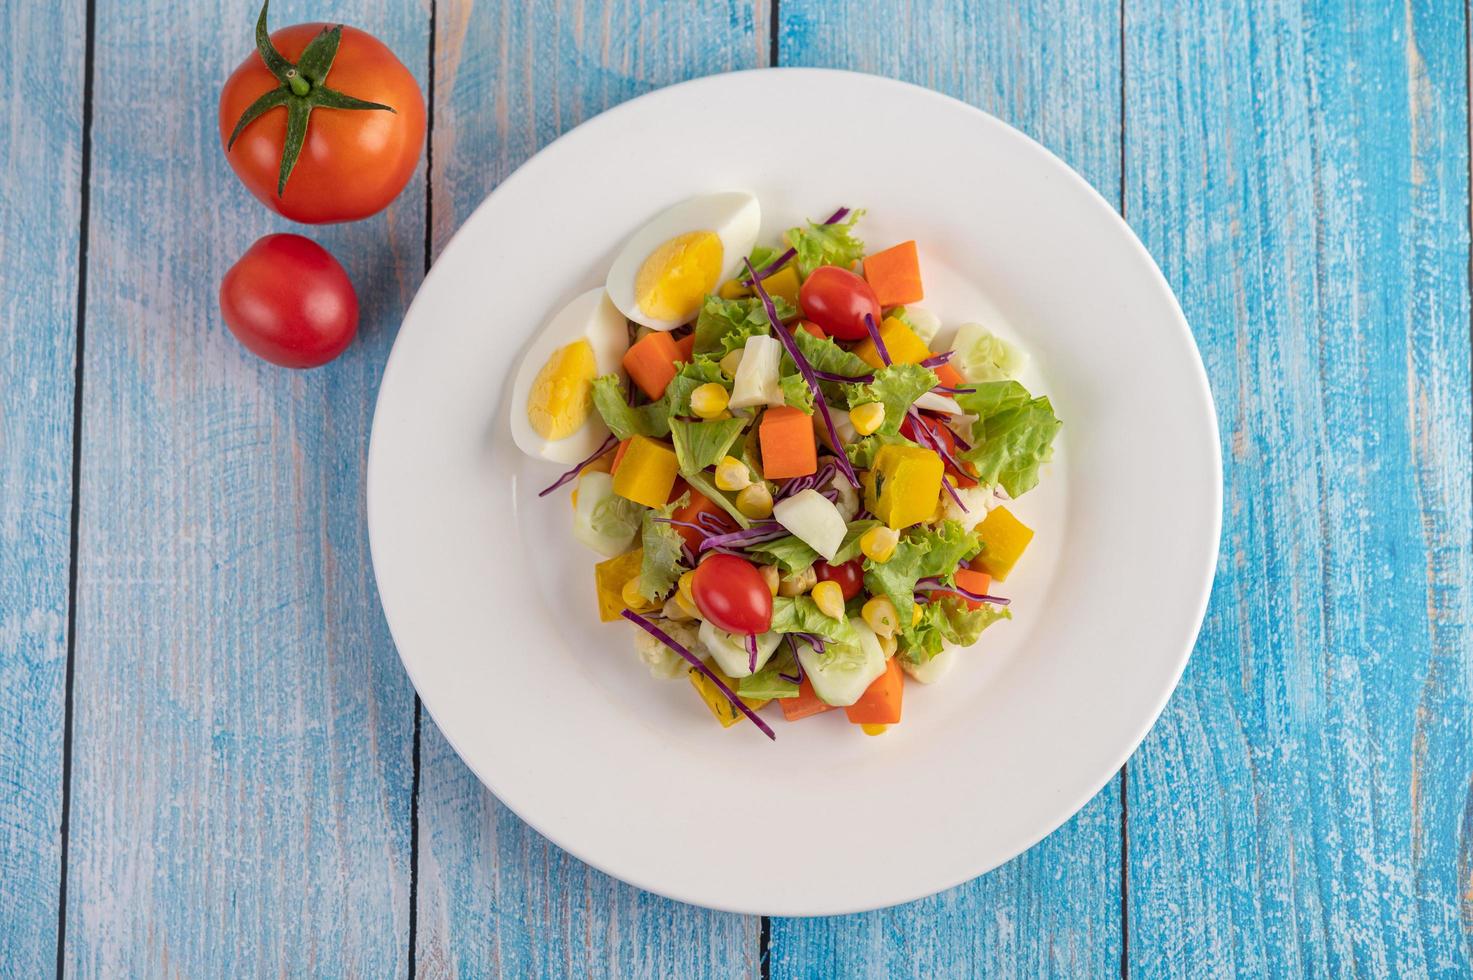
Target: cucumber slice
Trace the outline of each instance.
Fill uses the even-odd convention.
[[[854,704],[873,681],[886,670],[886,658],[875,634],[863,620],[856,617],[849,620],[858,634],[858,641],[850,644],[829,642],[821,655],[803,641],[798,641],[798,657],[816,695],[829,706],[844,707]]]
[[[915,664],[902,655],[899,659],[902,669],[916,681],[927,684],[935,683],[950,671],[956,660],[956,648],[949,644],[923,664]]]
[[[725,675],[733,679],[748,676],[754,672],[750,668],[750,654],[746,646],[745,637],[720,630],[706,622],[702,622],[699,632],[700,641]],[[779,634],[768,632],[757,636],[757,669],[761,669],[776,649],[780,640]]]

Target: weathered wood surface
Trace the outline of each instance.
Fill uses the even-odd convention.
[[[1175,286],[1200,343],[1216,399],[1224,441],[1225,531],[1214,600],[1183,685],[1129,768],[1130,965],[1140,975],[1468,976],[1473,915],[1473,740],[1470,492],[1467,39],[1462,5],[1129,2],[1126,9],[1126,213]]]
[[[55,969],[61,850],[68,589],[71,534],[73,404],[81,205],[85,14],[81,0],[66,0],[45,10],[29,5],[0,5],[0,104],[9,108],[0,122],[0,406],[0,897],[0,974],[39,976]],[[46,66],[40,71],[11,70],[25,64]]]

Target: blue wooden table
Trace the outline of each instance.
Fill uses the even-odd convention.
[[[330,367],[304,374],[275,369],[243,353],[219,321],[218,278],[260,233],[288,229],[237,184],[217,147],[215,93],[249,46],[252,4],[148,0],[0,0],[0,194],[0,973],[6,976],[525,975],[1469,975],[1473,932],[1473,479],[1470,461],[1469,20],[1463,4],[1247,0],[740,2],[281,0],[272,23],[341,19],[381,36],[420,79],[433,110],[428,152],[419,174],[387,212],[359,224],[310,231],[348,264],[366,311],[360,342]],[[596,873],[539,837],[480,787],[417,705],[377,607],[362,511],[364,458],[376,386],[400,317],[437,250],[488,191],[557,134],[632,96],[685,78],[770,64],[841,66],[918,81],[987,109],[1050,146],[1120,208],[1176,287],[1207,365],[1219,412],[1226,484],[1222,556],[1204,630],[1178,692],[1120,777],[1044,843],[994,873],[934,898],[873,914],[817,920],[739,918],[670,903]],[[928,153],[894,132],[886,152]]]

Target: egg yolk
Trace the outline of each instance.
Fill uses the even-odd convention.
[[[652,318],[679,323],[687,322],[696,315],[705,296],[716,288],[723,264],[723,247],[719,235],[709,231],[697,231],[684,234],[666,241],[647,257],[639,269],[635,281],[635,299],[641,309]]]
[[[591,384],[597,373],[594,351],[588,339],[580,339],[561,348],[552,354],[536,376],[528,396],[527,415],[532,428],[542,438],[551,441],[567,438],[579,429],[587,420],[592,410]]]

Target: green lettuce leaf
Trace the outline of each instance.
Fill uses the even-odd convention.
[[[656,521],[655,517],[670,518],[675,510],[689,503],[689,494],[682,494],[679,499],[657,510],[645,509],[640,541],[643,549],[638,589],[641,596],[652,602],[665,598],[672,590],[682,570],[683,540],[674,526]]]
[[[768,662],[755,673],[737,680],[736,693],[743,698],[763,699],[796,697],[799,692],[799,684],[784,679],[779,675],[798,676],[798,668],[796,658],[789,647],[787,641],[783,641]]]
[[[798,350],[814,369],[828,373],[856,377],[870,375],[872,367],[856,355],[842,348],[831,339],[815,337],[806,330],[795,330],[792,335]]]
[[[669,433],[669,410],[664,399],[649,404],[633,407],[628,404],[625,386],[617,374],[609,374],[594,379],[592,386],[592,398],[596,409],[612,433],[621,441],[635,435],[642,435],[653,438],[661,438]]]
[[[908,530],[901,538],[891,559],[882,564],[865,559],[864,585],[871,595],[885,595],[894,605],[901,624],[911,622],[915,585],[922,578],[938,576],[949,582],[959,563],[975,555],[981,548],[978,536],[954,520],[946,520],[935,526],[918,525]]]
[[[711,293],[705,299],[694,329],[694,352],[698,354],[717,352],[718,358],[731,350],[744,345],[747,337],[755,335],[767,335],[770,331],[770,325],[760,298],[750,297],[727,300]],[[785,320],[795,317],[798,312],[782,297],[772,297],[780,319]]]
[[[887,435],[894,435],[898,433],[907,411],[914,401],[937,385],[939,381],[934,371],[916,364],[892,364],[876,372],[873,383],[846,385],[850,408],[872,402],[881,402],[885,407],[885,418],[878,432]]]
[[[946,642],[962,646],[972,646],[986,628],[999,620],[1012,618],[1007,608],[987,603],[975,610],[955,597],[946,597],[924,605],[921,621],[915,625],[901,630],[899,641],[899,654],[916,664],[924,663],[942,651]]]
[[[814,601],[808,596],[804,595],[790,598],[780,596],[773,599],[771,631],[782,633],[802,632],[815,634],[829,641],[848,644],[858,642],[858,633],[847,618],[832,618],[821,612]]]
[[[827,225],[808,221],[805,227],[790,228],[785,236],[788,242],[796,251],[799,272],[805,278],[821,265],[835,265],[848,269],[864,255],[864,243],[854,235],[855,224],[864,213],[864,209],[854,209],[843,222]]]
[[[767,556],[786,573],[796,572],[813,564],[819,557],[816,551],[796,536],[790,535],[767,542],[751,545],[746,548],[748,552]]]
[[[832,563],[836,565],[850,561],[859,556],[860,552],[860,540],[864,533],[879,525],[881,521],[870,519],[865,519],[850,522]]]
[[[776,258],[780,255],[782,250],[759,245],[753,248],[749,258],[750,263],[754,269],[761,271]],[[745,267],[741,272],[745,274]]]
[[[670,423],[671,437],[680,470],[684,474],[702,471],[708,466],[713,465],[725,456],[746,427],[748,420],[743,418],[726,419],[694,422],[672,419]]]
[[[740,512],[727,494],[715,487],[708,474],[695,471],[683,474],[683,478],[692,489],[713,501],[725,511],[741,529],[751,528],[751,521]]]
[[[780,377],[780,383],[786,405],[796,408],[811,416],[815,410],[813,390],[789,359],[783,365],[784,372]]]
[[[1037,485],[1040,465],[1052,458],[1053,442],[1062,424],[1055,414],[1047,397],[1034,397],[1017,381],[979,382],[974,393],[956,396],[958,403],[964,411],[977,417],[971,429],[972,448],[960,454],[962,458],[975,464],[979,481],[991,485],[1000,484],[1014,499]]]

